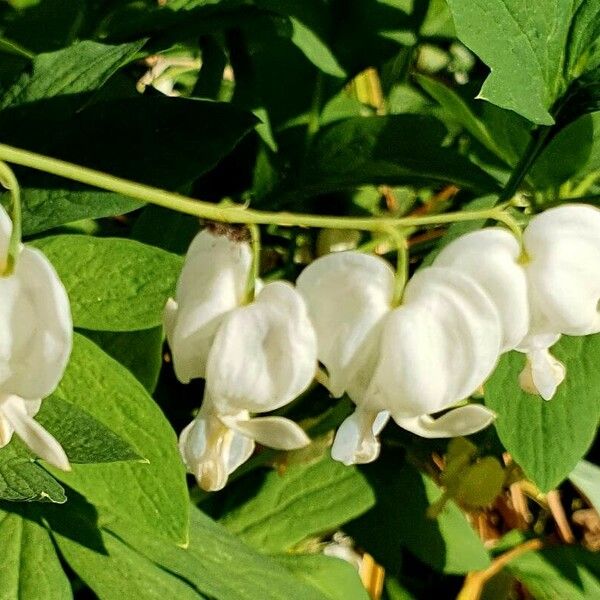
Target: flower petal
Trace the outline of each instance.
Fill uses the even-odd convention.
[[[570,335],[584,335],[600,332],[600,314],[598,305],[600,298],[600,209],[586,205],[564,205],[546,211],[533,217],[524,233],[524,244],[529,259],[526,269],[531,288],[532,309],[538,312],[534,333],[562,333]]]
[[[35,420],[28,413],[25,400],[14,395],[10,395],[3,398],[0,402],[0,410],[15,432],[32,451],[51,465],[64,471],[70,471],[71,469],[68,458],[59,442]]]
[[[433,413],[444,409],[467,397],[477,389],[491,373],[499,356],[502,330],[497,310],[482,288],[469,277],[453,269],[438,267],[430,267],[417,272],[410,281],[405,290],[405,304],[391,313],[384,322],[379,361],[369,388],[359,406],[372,411],[389,410],[395,419]]]
[[[527,358],[525,366],[519,377],[519,382],[522,389],[527,392],[533,394],[539,394],[545,400],[550,400],[554,395],[558,387],[562,382],[566,375],[566,369],[563,363],[557,359],[546,349],[536,349],[527,353]]]
[[[222,416],[221,421],[234,430],[254,440],[264,446],[282,450],[292,450],[301,448],[310,444],[311,440],[300,426],[290,419],[275,416],[254,418],[247,420],[238,420],[233,417]]]
[[[435,419],[428,415],[417,416],[419,417],[395,419],[399,426],[417,435],[427,438],[445,438],[469,435],[479,431],[490,425],[496,419],[496,414],[484,406],[477,404],[471,404],[456,408]]]
[[[69,302],[66,291],[56,272],[43,253],[36,249],[25,247],[20,255],[13,275],[0,279],[0,375],[3,392],[29,399],[43,398],[53,392],[61,379],[72,349],[73,328]]]
[[[374,327],[391,308],[394,284],[394,274],[389,264],[381,258],[355,252],[342,252],[327,255],[314,261],[302,272],[297,281],[297,288],[306,300],[310,317],[316,330],[320,360],[328,370],[330,392],[337,397],[342,395],[355,371],[358,363],[366,359],[375,348],[378,337]]]
[[[166,307],[164,318],[165,328],[172,353],[175,371],[179,380],[187,384],[191,378],[204,377],[208,355],[215,333],[225,314],[243,302],[246,284],[251,266],[252,255],[249,243],[233,241],[224,236],[218,236],[204,229],[194,239],[188,251],[177,286],[175,302]]]
[[[207,387],[209,395],[220,413],[230,413],[245,410],[252,412],[266,412],[281,407],[295,398],[309,386],[316,372],[317,358],[316,338],[301,296],[290,284],[278,281],[266,285],[252,304],[235,310],[226,316],[216,335],[209,356],[207,370]]]
[[[526,335],[529,327],[529,303],[526,274],[522,266],[518,263],[521,250],[517,239],[506,230],[498,228],[487,228],[463,235],[445,246],[435,260],[433,266],[450,267],[455,268],[475,280],[488,295],[496,307],[501,320],[503,333],[502,346],[503,353],[516,347]]]
[[[377,436],[383,428],[389,419],[389,414],[385,411],[378,413],[371,413],[358,409],[346,419],[337,430],[331,451],[332,458],[346,465],[370,463],[377,459],[380,452],[380,444]]]

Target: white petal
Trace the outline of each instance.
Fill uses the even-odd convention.
[[[265,446],[272,448],[284,450],[289,450],[298,449],[309,445],[311,441],[302,428],[298,426],[295,422],[285,418],[276,416],[255,418],[247,420],[239,420],[222,416],[221,419],[227,426]]]
[[[514,349],[525,336],[529,327],[529,305],[526,274],[522,266],[518,263],[520,256],[520,245],[514,236],[506,230],[498,228],[487,228],[461,236],[446,246],[440,253],[434,262],[435,266],[452,267],[471,277],[485,290],[497,309],[502,323],[503,333],[502,352]]]
[[[215,333],[225,314],[243,302],[246,284],[251,266],[252,254],[249,243],[233,241],[224,236],[217,236],[205,229],[196,236],[189,248],[177,287],[175,301],[178,308],[174,315],[174,304],[166,308],[165,317],[165,327],[171,348],[176,376],[186,384],[191,378],[204,377],[208,355]]]
[[[252,304],[235,310],[228,314],[217,332],[209,356],[207,371],[207,390],[222,414],[246,410],[259,413],[276,409],[290,402],[309,386],[316,372],[317,358],[316,338],[301,296],[291,285],[283,282],[274,282],[266,285]]]
[[[527,358],[525,366],[519,377],[519,382],[522,389],[527,392],[533,394],[539,394],[545,400],[550,400],[554,395],[558,387],[562,382],[566,375],[566,369],[564,365],[553,356],[550,353],[547,349],[536,349],[527,353]]]
[[[332,458],[346,465],[371,463],[378,457],[380,450],[380,444],[377,436],[383,428],[389,419],[389,413],[384,411],[380,413],[371,413],[358,409],[338,427],[331,451]]]
[[[71,352],[73,328],[69,302],[66,291],[54,269],[45,256],[37,249],[26,247],[22,250],[13,276],[0,279],[0,376],[3,392],[17,395],[27,399],[43,398],[52,393],[61,379]]]
[[[181,433],[179,439],[179,446],[182,457],[189,472],[195,476],[199,487],[207,491],[217,491],[225,487],[229,474],[249,458],[254,448],[254,441],[226,427],[216,415],[204,412],[205,406],[199,414]]]
[[[600,315],[598,305],[600,298],[600,209],[585,205],[564,205],[546,211],[532,218],[524,233],[524,242],[529,261],[526,266],[528,278],[531,288],[532,309],[539,312],[535,332],[549,332],[582,335],[600,332]]]
[[[379,362],[368,390],[360,405],[367,411],[389,410],[395,418],[412,417],[440,411],[467,397],[477,389],[491,373],[499,357],[501,338],[501,325],[497,310],[487,295],[475,281],[453,269],[430,266],[418,272],[410,281],[405,290],[405,304],[391,313],[384,321]]]
[[[64,471],[70,471],[71,469],[68,459],[62,447],[56,439],[29,415],[24,400],[16,396],[12,395],[3,398],[0,402],[0,410],[15,432],[34,453],[53,466]]]
[[[465,406],[453,409],[437,419],[427,415],[410,418],[395,419],[399,426],[417,435],[427,438],[444,438],[471,435],[487,427],[495,420],[496,416],[494,412],[484,406],[476,404],[470,404]]]
[[[342,252],[321,257],[308,266],[301,274],[297,281],[297,288],[306,300],[310,316],[317,334],[320,361],[324,364],[328,371],[330,392],[337,397],[342,395],[355,371],[358,363],[367,358],[377,343],[376,325],[391,308],[394,285],[394,273],[389,264],[380,258],[355,252]]]

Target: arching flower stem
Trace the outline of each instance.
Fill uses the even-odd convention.
[[[78,165],[6,145],[0,143],[0,160],[27,167],[124,195],[142,201],[201,218],[226,223],[266,225],[271,224],[286,227],[311,227],[341,229],[357,229],[365,231],[380,232],[389,227],[406,228],[485,219],[500,222],[507,226],[517,237],[521,238],[521,230],[516,220],[505,210],[507,203],[485,210],[452,212],[434,215],[395,218],[391,217],[343,217],[254,210],[237,205],[232,206],[210,203],[117,177]]]

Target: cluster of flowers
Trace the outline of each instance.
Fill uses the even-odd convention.
[[[550,400],[565,375],[565,367],[548,352],[561,335],[584,335],[600,332],[600,211],[587,205],[565,205],[533,217],[525,230],[521,244],[509,231],[495,227],[468,233],[445,246],[431,266],[420,269],[408,282],[401,305],[393,307],[394,271],[382,258],[353,251],[334,253],[317,259],[302,272],[295,287],[279,281],[265,285],[250,304],[243,300],[252,262],[250,246],[203,230],[192,243],[177,287],[176,300],[170,300],[165,311],[165,326],[177,376],[183,383],[197,377],[206,378],[205,397],[197,417],[180,435],[180,449],[189,470],[205,490],[222,489],[229,474],[251,456],[255,441],[274,448],[293,449],[310,443],[306,435],[294,422],[280,417],[251,417],[251,413],[270,412],[292,401],[310,385],[320,361],[327,371],[327,387],[333,397],[349,394],[357,409],[339,428],[331,451],[334,458],[346,464],[370,462],[379,454],[378,435],[390,417],[401,427],[425,437],[448,437],[473,433],[491,424],[496,415],[480,403],[456,405],[468,398],[487,380],[502,353],[515,349],[527,354],[526,366],[519,379],[523,388]],[[431,414],[447,411],[437,419]]]
[[[72,349],[73,328],[69,301],[66,291],[54,269],[45,256],[38,249],[21,246],[12,273],[7,273],[9,245],[12,231],[12,223],[4,208],[0,207],[0,255],[2,262],[0,281],[0,392],[0,447],[7,446],[15,432],[31,451],[59,469],[70,470],[70,465],[67,456],[58,441],[33,418],[39,412],[42,400],[54,391],[62,377]]]

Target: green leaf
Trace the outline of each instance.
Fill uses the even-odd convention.
[[[2,561],[0,561],[0,600],[68,600],[73,597],[69,580],[62,568],[48,531],[37,523],[22,518],[18,515],[0,511],[0,546],[2,550]]]
[[[559,599],[578,600],[587,600],[600,597],[600,559],[598,554],[589,552],[579,547],[563,547],[545,549],[539,552],[527,552],[510,561],[506,568],[514,577],[521,581],[536,600],[555,600]]]
[[[426,515],[427,508],[439,498],[441,491],[431,480],[407,464],[399,465],[397,459],[382,457],[377,462],[362,469],[377,495],[377,502],[374,508],[359,519],[345,527],[346,531],[382,565],[391,572],[397,572],[401,563],[402,547],[408,550],[437,571],[450,574],[461,574],[482,569],[489,565],[489,556],[482,543],[454,502],[447,502],[437,519],[429,519]]]
[[[21,444],[14,439],[10,444],[0,450],[0,499],[11,501],[35,501],[50,502],[62,504],[66,501],[64,488],[43,468],[37,464],[29,457]]]
[[[126,44],[111,46],[90,41],[81,41],[65,49],[50,53],[40,54],[34,58],[30,72],[23,75],[6,93],[0,103],[0,109],[28,103],[61,95],[69,95],[93,91],[100,87],[124,64],[133,58],[146,41],[142,40]]]
[[[540,396],[529,394],[521,390],[519,383],[519,374],[525,365],[525,355],[513,351],[502,356],[496,370],[485,386],[485,404],[498,413],[495,425],[500,439],[507,450],[529,478],[543,491],[550,491],[566,478],[589,448],[595,435],[600,415],[600,372],[597,367],[600,356],[600,335],[583,337],[564,337],[553,348],[551,353],[566,365],[567,377],[550,401],[544,401]]]
[[[583,460],[578,463],[568,477],[574,485],[585,495],[595,509],[600,513],[600,467],[587,461]]]
[[[36,240],[33,244],[44,252],[56,269],[68,292],[75,326],[87,329],[107,331],[132,331],[156,327],[162,323],[162,313],[167,299],[173,292],[182,264],[182,259],[178,256],[135,241],[121,238],[98,238],[82,235],[59,235]]]
[[[573,65],[580,63],[584,51],[588,51],[594,30],[594,14],[598,12],[597,3],[593,0],[584,0],[574,3],[561,0],[540,0],[533,4],[525,0],[490,0],[484,3],[467,0],[448,0],[454,19],[459,39],[479,56],[491,69],[478,97],[519,113],[536,124],[549,125],[555,123],[549,109],[565,90],[572,77],[582,70],[581,66],[574,70]],[[570,65],[565,78],[565,65],[567,57]]]
[[[163,333],[161,326],[149,329],[127,332],[115,332],[86,330],[82,333],[103,349],[107,354],[119,362],[131,372],[146,389],[151,394],[156,387],[162,363]]]
[[[600,112],[593,112],[580,117],[562,129],[558,133],[544,149],[532,167],[530,174],[531,178],[540,189],[559,185],[576,176],[582,177],[592,172],[600,170]]]
[[[131,521],[137,528],[153,531],[178,543],[186,543],[189,505],[184,466],[180,458],[174,433],[161,411],[137,380],[126,369],[81,335],[75,334],[73,351],[68,367],[55,395],[77,405],[105,424],[134,448],[137,453],[147,459],[148,464],[132,463],[121,463],[74,465],[71,473],[65,473],[51,468],[53,474],[92,502],[106,521],[119,515]]]
[[[97,552],[55,532],[54,535],[61,553],[72,568],[87,585],[103,600],[119,600],[134,598],[146,600],[164,600],[168,599],[187,600],[199,600],[205,597],[198,593],[185,581],[163,569],[132,549],[112,534],[102,531],[102,541],[106,549],[106,554]]]
[[[299,555],[295,554],[287,556],[275,556],[276,560],[299,578],[314,586],[329,600],[369,600],[369,595],[363,586],[357,570],[349,563],[337,558],[321,555]]]
[[[353,188],[363,184],[382,184],[397,185],[409,183],[418,184],[453,183],[472,190],[495,191],[498,187],[496,181],[467,159],[450,149],[442,147],[446,132],[445,126],[435,119],[418,115],[395,115],[383,117],[360,117],[347,119],[323,129],[317,134],[299,173],[286,183],[286,189],[272,194],[283,202],[289,197],[293,198]]]
[[[40,411],[36,417],[40,424],[58,439],[66,453],[71,463],[105,463],[121,461],[141,460],[141,456],[126,441],[97,419],[75,404],[63,399],[56,393],[44,400]]]
[[[373,506],[374,496],[366,480],[355,468],[347,467],[328,457],[313,464],[290,466],[283,476],[272,470],[255,496],[225,516],[221,522],[242,540],[261,551],[271,553],[280,552],[288,549],[309,536],[333,530],[361,514]]]
[[[213,521],[193,506],[190,517],[190,543],[185,549],[166,544],[153,537],[142,535],[130,526],[119,526],[119,532],[125,541],[150,560],[193,585],[202,594],[217,600],[254,600],[265,598],[272,600],[329,600],[313,586],[295,577],[275,559],[258,553],[246,545],[224,527]]]

